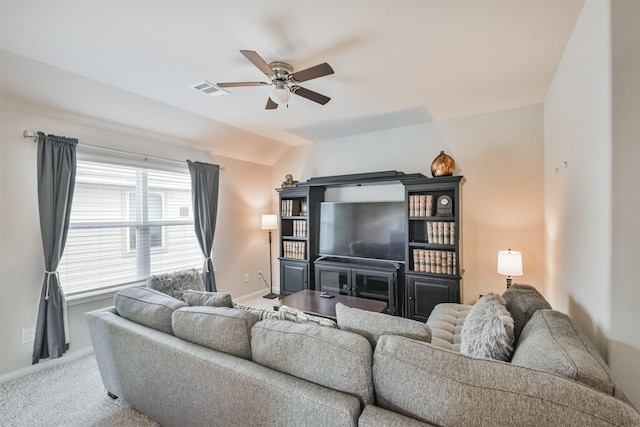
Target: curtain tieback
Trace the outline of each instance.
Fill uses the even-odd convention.
[[[204,261],[204,268],[205,272],[209,273],[208,261],[213,262],[211,256],[207,257],[206,257]]]
[[[56,271],[45,271],[46,276],[47,274],[46,287],[45,300],[48,300],[49,298],[49,282],[51,275],[56,275],[59,279],[58,272]]]

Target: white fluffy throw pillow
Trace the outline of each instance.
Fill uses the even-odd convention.
[[[489,293],[480,298],[478,302],[473,306],[466,318],[462,327],[460,353],[472,357],[508,361],[513,348],[514,332],[514,322],[506,306],[504,299],[499,294]]]

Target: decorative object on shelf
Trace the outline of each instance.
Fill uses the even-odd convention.
[[[433,177],[450,176],[454,175],[455,169],[455,162],[453,158],[445,153],[443,149],[438,156],[434,159],[431,165],[431,172]]]
[[[523,276],[522,255],[520,252],[509,249],[506,251],[499,251],[498,258],[497,273],[503,275],[507,276],[507,289],[511,287],[512,281],[511,276]]]
[[[297,186],[298,181],[293,180],[293,176],[291,174],[287,174],[285,177],[285,182],[284,180],[281,186],[282,188],[295,187]]]
[[[268,287],[270,291],[269,293],[263,296],[263,298],[272,299],[276,298],[279,295],[273,293],[272,282],[273,284],[272,273],[272,230],[277,229],[277,215],[271,214],[266,214],[262,216],[261,228],[264,230],[268,230],[269,240],[269,259],[270,281]],[[261,272],[259,273],[266,285],[267,284],[265,279]]]
[[[438,197],[436,205],[436,216],[441,217],[448,217],[453,216],[453,203],[451,197],[447,195],[443,195]]]

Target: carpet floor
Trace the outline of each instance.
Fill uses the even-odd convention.
[[[0,427],[77,426],[158,426],[160,425],[119,399],[114,400],[108,397],[101,380],[94,355],[90,354],[34,373],[29,375],[0,384]]]

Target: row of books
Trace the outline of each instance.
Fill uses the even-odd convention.
[[[306,237],[307,235],[307,221],[305,220],[293,220],[293,237]]]
[[[289,199],[283,199],[281,202],[281,215],[285,217],[290,216],[306,216],[306,202],[301,202],[301,200]]]
[[[283,255],[285,258],[300,259],[306,259],[306,242],[290,241],[282,241],[283,247]]]
[[[456,241],[456,227],[454,222],[438,221],[432,222],[427,222],[427,242],[430,243],[435,244],[454,245]]]
[[[425,249],[413,248],[413,270],[415,271],[442,274],[456,274],[456,257],[455,252],[449,251],[429,250]]]
[[[409,217],[428,217],[433,216],[433,195],[419,194],[421,195],[409,195]]]

